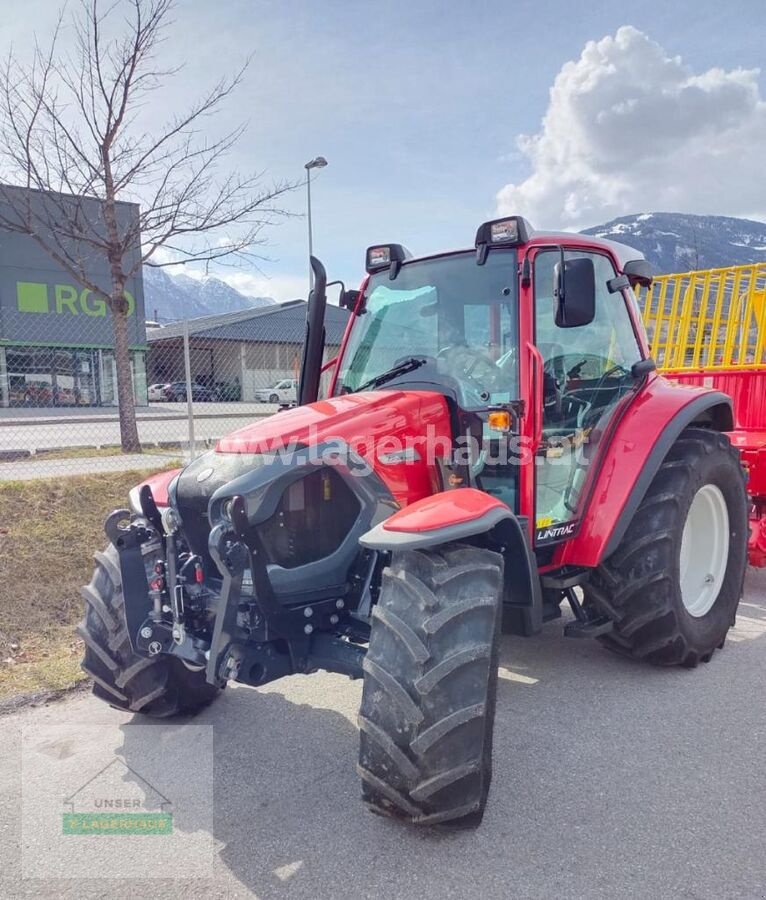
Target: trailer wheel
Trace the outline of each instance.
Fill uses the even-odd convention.
[[[179,660],[163,655],[152,658],[141,657],[133,652],[125,625],[119,563],[115,549],[110,544],[104,552],[96,554],[96,566],[90,583],[81,590],[86,605],[85,616],[76,631],[86,645],[82,668],[93,680],[93,694],[116,708],[157,717],[194,713],[211,703],[220,694],[220,689],[207,683],[204,671],[191,671]],[[150,567],[153,557],[152,548],[148,548],[145,556]]]
[[[485,549],[454,543],[435,549],[393,552],[391,566],[384,570],[380,597],[374,609],[369,648],[364,664],[364,686],[359,716],[360,736],[359,768],[363,798],[372,811],[423,825],[446,823],[467,827],[480,824],[492,776],[491,761],[501,617],[502,557]]]
[[[613,632],[599,639],[612,650],[659,665],[693,666],[710,660],[715,649],[723,646],[728,629],[734,624],[747,564],[748,509],[743,470],[738,455],[724,434],[691,426],[683,432],[660,468],[616,552],[598,568],[584,588],[585,602],[614,620]]]

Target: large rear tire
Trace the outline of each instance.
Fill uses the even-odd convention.
[[[585,602],[614,621],[613,631],[599,639],[612,650],[659,665],[693,666],[710,660],[716,648],[722,647],[728,630],[734,623],[747,565],[748,504],[740,458],[725,435],[705,429],[688,427],[667,455],[617,550],[598,568],[584,588]]]
[[[369,648],[364,664],[364,683],[360,715],[360,772],[363,798],[373,811],[423,825],[447,823],[465,827],[481,823],[492,774],[491,761],[500,632],[502,588],[502,557],[488,550],[455,543],[436,549],[393,552],[391,566],[384,570],[381,593],[374,610]]]
[[[162,655],[148,658],[134,654],[125,625],[124,606],[118,555],[110,544],[104,552],[96,554],[96,566],[90,583],[81,590],[86,605],[85,616],[76,631],[86,645],[82,668],[93,680],[93,695],[117,708],[154,717],[165,717],[178,714],[193,714],[211,703],[220,694],[220,688],[206,683],[204,671],[191,671],[178,659]],[[150,568],[153,558],[152,547],[147,547],[145,557]]]

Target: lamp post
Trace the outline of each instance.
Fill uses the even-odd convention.
[[[312,220],[311,215],[311,170],[327,167],[328,163],[324,157],[318,156],[305,164],[305,168],[307,173],[306,183],[307,187],[307,207],[308,229],[308,239],[309,259],[313,254]],[[313,289],[313,271],[309,261],[309,284],[310,290]]]

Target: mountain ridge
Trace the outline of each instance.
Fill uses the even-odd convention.
[[[713,215],[697,215],[681,213],[648,212],[615,218],[603,224],[584,229],[581,233],[618,241],[640,250],[654,265],[658,274],[731,266],[766,261],[766,223],[741,218]]]
[[[242,293],[213,275],[198,279],[182,273],[173,276],[162,267],[145,266],[143,270],[144,303],[146,319],[164,324],[178,320],[238,311],[275,304],[274,299],[269,297],[252,297]]]

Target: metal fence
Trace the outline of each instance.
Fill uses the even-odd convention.
[[[766,265],[762,263],[657,276],[649,289],[642,289],[637,296],[651,342],[652,354],[661,369],[668,372],[766,370]]]
[[[0,331],[0,480],[158,467],[176,460],[187,460],[214,445],[217,439],[295,402],[305,323],[306,303],[296,302],[174,323],[161,327],[147,327],[143,341],[131,343],[130,351],[136,416],[142,455],[121,453],[113,343],[104,342],[103,321],[94,326],[95,315],[69,309],[63,314],[80,316],[78,340],[51,341],[50,321],[37,328],[44,314],[29,313],[10,337]],[[347,312],[334,306],[328,313],[326,360],[334,357],[347,321]],[[323,376],[323,389],[328,390],[328,375]]]

